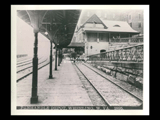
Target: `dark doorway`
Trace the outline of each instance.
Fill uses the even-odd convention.
[[[103,53],[101,52],[106,52],[106,50],[102,49],[103,50],[99,50],[101,51],[99,52],[103,54],[100,54],[101,60],[104,58],[105,58],[105,53]]]
[[[99,51],[101,52],[99,53],[105,52],[107,51],[103,49]]]

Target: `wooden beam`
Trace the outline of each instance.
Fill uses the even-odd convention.
[[[66,33],[69,34],[75,34],[73,33]],[[59,35],[63,35],[61,34],[56,34]],[[65,34],[64,32],[63,34]]]
[[[72,24],[70,25],[74,24],[78,24],[76,23],[69,23],[66,25],[68,25]]]
[[[66,17],[66,13],[64,9],[63,11],[63,13],[64,19]]]
[[[62,21],[62,18],[58,17],[55,19],[58,21]]]
[[[56,15],[60,17],[60,18],[64,18],[64,16],[59,14]]]
[[[52,24],[50,23],[52,22],[42,22],[42,24]],[[53,24],[63,24],[61,23],[52,23]]]

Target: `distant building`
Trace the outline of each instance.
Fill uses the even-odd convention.
[[[90,16],[87,20],[76,29],[75,35],[73,41],[77,43],[85,43],[84,47],[84,51],[85,55],[89,55],[96,54],[102,52],[108,51],[109,47],[109,43],[110,45],[113,40],[113,42],[116,40],[123,40],[122,42],[125,40],[119,38],[127,38],[127,41],[133,35],[139,34],[141,32],[136,31],[131,28],[127,22],[123,21],[103,20],[98,17],[98,16],[102,17],[102,16],[99,11],[97,14],[99,15],[93,14],[91,17],[88,11],[87,16]],[[114,13],[113,18],[115,18],[115,14]]]
[[[78,26],[80,26],[88,19],[94,14],[96,14],[100,19],[105,20],[120,21],[127,21],[132,28],[137,31],[141,33],[139,34],[143,34],[143,10],[84,10],[84,11],[81,18],[80,23]]]
[[[127,21],[133,29],[140,32],[140,34],[143,34],[143,11],[141,10],[135,10],[137,11],[132,11],[128,12],[128,20]]]

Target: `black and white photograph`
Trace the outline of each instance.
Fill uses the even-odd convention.
[[[149,52],[149,5],[11,5],[11,114],[14,115],[144,115],[149,114]]]

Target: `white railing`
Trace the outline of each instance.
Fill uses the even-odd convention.
[[[111,43],[130,43],[128,42],[133,43],[143,43],[143,37],[138,37],[136,38],[119,38],[111,39]]]

